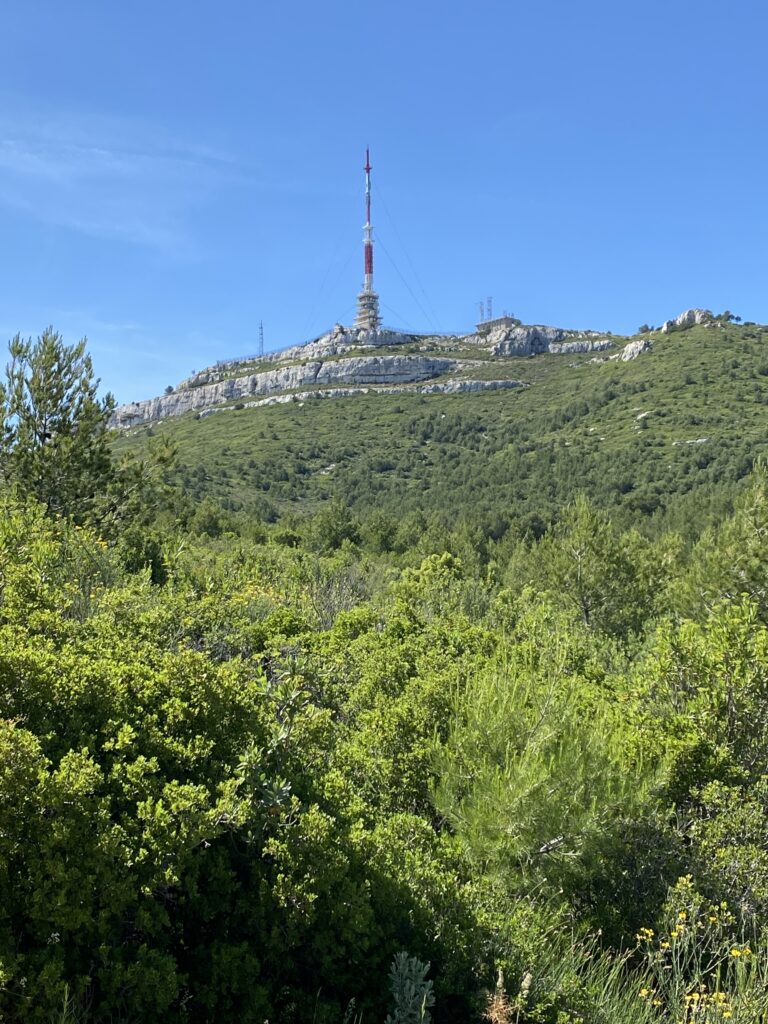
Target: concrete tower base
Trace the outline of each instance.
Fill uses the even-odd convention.
[[[358,307],[354,327],[357,329],[362,329],[375,331],[379,329],[381,322],[379,311],[379,296],[375,292],[363,290],[357,297]]]

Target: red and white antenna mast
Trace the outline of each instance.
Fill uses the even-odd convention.
[[[364,228],[364,265],[365,269],[364,288],[368,291],[372,291],[373,285],[373,249],[371,215],[371,180],[370,176],[371,168],[368,148],[366,148],[366,163],[364,168],[366,176],[365,194],[366,202],[366,222]]]
[[[380,325],[379,306],[379,299],[373,288],[373,245],[371,215],[371,170],[369,150],[366,147],[365,182],[366,219],[364,227],[364,278],[363,289],[358,296],[358,305],[355,328],[373,331],[377,331]]]

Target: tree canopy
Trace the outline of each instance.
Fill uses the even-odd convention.
[[[10,359],[6,371],[6,385],[0,394],[3,435],[0,450],[0,471],[6,482],[39,501],[52,513],[84,518],[94,507],[105,490],[111,474],[112,464],[106,427],[113,407],[112,397],[98,398],[98,385],[84,339],[72,346],[66,345],[60,334],[49,326],[35,341],[17,336],[10,342]]]

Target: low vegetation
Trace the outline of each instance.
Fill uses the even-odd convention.
[[[337,499],[361,521],[376,513],[390,518],[396,530],[406,533],[405,546],[433,530],[441,537],[463,520],[467,530],[493,542],[509,532],[539,531],[555,521],[561,507],[583,490],[620,522],[659,534],[671,528],[693,537],[715,516],[724,514],[757,457],[765,454],[768,431],[768,328],[718,324],[653,337],[653,349],[634,361],[594,363],[592,355],[550,355],[494,361],[493,377],[503,365],[511,376],[525,380],[531,387],[497,392],[451,395],[381,395],[226,411],[196,421],[192,415],[138,428],[119,439],[116,451],[142,452],[153,435],[177,446],[176,482],[198,502],[209,496],[226,509],[263,520],[303,518]]]
[[[768,1018],[768,474],[759,459],[762,329],[725,326],[679,333],[637,363],[573,367],[546,358],[524,362],[537,386],[519,394],[328,402],[183,420],[103,446],[109,404],[94,404],[91,366],[53,333],[23,350],[38,393],[12,406],[12,387],[3,396],[0,510],[0,1019],[27,1022],[423,1022],[519,1024],[751,1024]],[[21,432],[21,418],[44,406],[64,411],[47,437]],[[79,481],[52,502],[27,465]],[[67,413],[59,377],[74,364],[81,370]],[[678,368],[683,337],[698,345],[698,361]],[[695,433],[710,436],[709,445],[673,445]],[[570,414],[562,390],[576,375]]]

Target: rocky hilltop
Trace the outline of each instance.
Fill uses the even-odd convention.
[[[331,331],[303,345],[291,347],[261,357],[222,362],[194,374],[162,396],[120,406],[113,415],[112,426],[122,429],[191,412],[202,415],[237,407],[311,398],[338,398],[356,394],[414,392],[429,394],[520,387],[526,383],[510,376],[511,359],[547,354],[566,355],[603,351],[617,347],[617,342],[626,341],[601,332],[569,330],[541,325],[526,326],[505,317],[502,322],[492,322],[472,334],[418,336],[387,331],[354,330],[337,324]],[[651,346],[649,342],[628,345],[611,358],[633,358]]]

